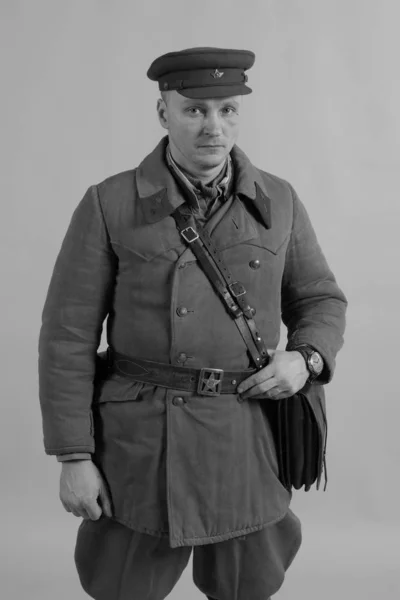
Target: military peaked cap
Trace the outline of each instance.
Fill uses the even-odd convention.
[[[146,75],[152,80],[159,82],[159,90],[164,91],[176,90],[181,95],[191,98],[207,98],[250,94],[253,90],[245,85],[248,79],[245,71],[253,66],[255,59],[255,55],[252,51],[203,47],[198,47],[165,54],[153,61]]]

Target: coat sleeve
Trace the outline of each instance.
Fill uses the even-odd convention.
[[[294,189],[290,186],[293,199],[293,226],[287,251],[282,286],[282,319],[288,330],[288,341],[286,349],[291,350],[301,344],[308,344],[316,349],[324,359],[325,367],[317,382],[325,385],[331,380],[335,369],[335,356],[342,346],[345,327],[345,314],[347,306],[347,299],[339,287],[322,251],[304,205],[300,201]]]
[[[60,455],[72,453],[92,453],[94,449],[93,424],[91,408],[97,351],[101,338],[103,323],[110,309],[114,287],[116,264],[116,258],[111,247],[96,186],[91,186],[75,209],[55,263],[43,310],[38,346],[39,394],[42,418],[45,452],[52,455]]]

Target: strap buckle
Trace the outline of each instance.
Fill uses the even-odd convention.
[[[246,294],[246,291],[243,285],[239,282],[234,282],[230,284],[229,283],[228,287],[232,295],[236,298]]]
[[[199,234],[197,233],[193,227],[190,226],[186,228],[180,231],[180,232],[182,236],[188,243],[192,243],[193,242],[199,238]]]
[[[202,368],[200,372],[197,389],[197,393],[200,395],[211,396],[217,396],[221,393],[224,370],[220,369],[206,368]]]

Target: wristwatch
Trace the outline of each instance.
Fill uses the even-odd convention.
[[[310,374],[307,382],[311,383],[320,375],[323,370],[324,366],[324,362],[322,357],[313,347],[306,344],[302,344],[291,349],[300,353],[303,357],[305,361]]]

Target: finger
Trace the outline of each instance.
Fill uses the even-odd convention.
[[[255,400],[278,400],[283,399],[288,397],[289,395],[287,391],[282,391],[279,387],[275,387],[264,393],[254,397]]]
[[[280,400],[285,399],[290,397],[290,394],[287,392],[281,392],[272,399],[275,400]]]
[[[237,393],[241,394],[249,389],[254,387],[254,386],[262,384],[262,382],[269,379],[273,377],[274,371],[274,367],[271,365],[267,365],[267,366],[253,374],[248,377],[248,378],[241,382],[237,389]]]
[[[247,389],[244,393],[240,394],[241,398],[244,399],[255,397],[259,395],[263,395],[271,389],[277,386],[277,381],[274,376],[269,379],[265,380],[249,389]]]
[[[100,503],[104,513],[106,517],[112,517],[112,512],[110,496],[109,497],[108,491],[105,485],[106,484],[103,484],[100,489],[99,497]]]
[[[102,511],[96,500],[94,500],[86,505],[86,512],[90,520],[97,520],[101,517]]]
[[[89,518],[89,515],[86,508],[86,505],[82,502],[83,503],[75,504],[71,504],[69,505],[70,509],[70,511],[74,516],[79,517],[86,519]]]
[[[90,520],[90,516],[88,510],[83,508],[78,512],[80,512],[80,516],[85,520]]]

